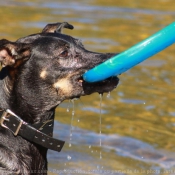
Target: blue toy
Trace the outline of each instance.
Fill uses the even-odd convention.
[[[109,77],[118,75],[124,72],[143,61],[148,58],[152,56],[169,46],[175,42],[175,22],[173,22],[173,23],[164,28],[153,35],[144,40],[125,51],[111,58],[105,62],[86,72],[83,76],[84,80],[88,82],[96,82],[109,78]]]

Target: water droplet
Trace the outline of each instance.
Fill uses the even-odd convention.
[[[93,153],[93,150],[90,152]]]
[[[72,146],[70,142],[69,145],[70,148]]]
[[[68,155],[67,158],[67,160],[71,160],[71,156]]]
[[[89,148],[91,148],[91,145],[89,145]]]
[[[72,138],[73,124],[74,116],[75,112],[74,107],[74,100],[71,100],[72,104],[72,115],[71,122],[70,126],[71,124],[70,129],[70,139],[69,139],[71,142]],[[71,143],[70,142],[69,147],[71,147]]]
[[[69,112],[70,110],[70,101],[69,99],[68,105],[66,111]]]
[[[99,93],[100,99],[102,99],[103,94],[101,93]]]
[[[100,159],[102,159],[102,154],[100,150]]]
[[[79,118],[77,121],[80,122]]]
[[[111,96],[110,92],[108,92],[107,97],[108,98],[110,98],[110,94]]]
[[[101,150],[102,144],[101,143],[101,139],[102,133],[101,135],[102,131],[101,133],[102,128],[101,124],[102,126],[102,94],[100,94],[100,103],[99,107],[100,105],[100,110],[99,123],[99,139],[100,137],[99,145]],[[101,155],[101,151],[100,154],[100,160],[102,156]]]

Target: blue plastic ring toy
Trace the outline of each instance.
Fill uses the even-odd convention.
[[[164,28],[153,35],[144,40],[125,51],[111,58],[105,62],[101,64],[86,72],[83,76],[84,80],[88,82],[96,82],[109,78],[109,77],[118,75],[124,72],[143,61],[148,58],[152,56],[169,46],[175,42],[175,22],[173,22],[173,23]]]

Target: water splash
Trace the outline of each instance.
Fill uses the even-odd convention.
[[[67,160],[71,160],[72,157],[68,155],[67,158]]]

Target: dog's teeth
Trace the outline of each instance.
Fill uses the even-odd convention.
[[[79,80],[78,81],[79,85],[82,86],[83,80],[81,79]]]

